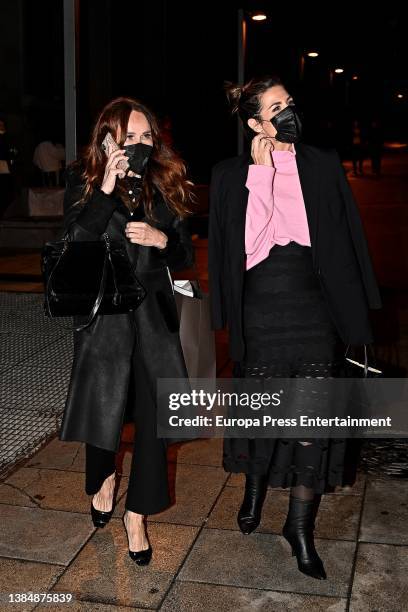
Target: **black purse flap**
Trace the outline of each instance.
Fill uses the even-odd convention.
[[[81,316],[93,314],[111,314],[128,312],[137,308],[146,295],[146,291],[136,277],[124,245],[120,241],[111,241],[105,233],[103,240],[89,241],[74,241],[64,240],[56,242],[49,242],[44,245],[42,253],[42,269],[46,292],[45,309],[47,316]],[[96,301],[98,305],[95,311]]]

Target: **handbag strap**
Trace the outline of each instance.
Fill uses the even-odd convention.
[[[364,377],[367,377],[368,371],[368,363],[367,350],[367,346],[368,345],[364,344]],[[344,357],[347,358],[347,354],[350,347],[350,344],[348,344],[346,350]]]
[[[103,235],[105,242],[106,250],[106,254],[108,259],[111,266],[113,284],[114,288],[114,294],[112,300],[112,302],[115,306],[120,304],[120,293],[117,285],[116,272],[115,267],[112,260],[111,251],[110,239],[107,233]]]
[[[195,261],[194,259],[192,266],[193,271],[194,269],[195,275],[195,281],[197,285],[198,286],[194,288],[195,290],[196,296],[199,300],[203,298],[203,292],[199,279],[197,266]]]
[[[192,284],[194,291],[194,297],[201,299],[203,298],[203,290],[202,290],[198,275],[198,270],[195,262],[194,260],[192,266],[191,264],[191,269],[193,269],[195,273],[196,278],[192,280],[197,284],[197,288],[193,285]],[[167,265],[168,272],[171,280],[173,284],[173,282],[170,271],[168,266]]]
[[[110,255],[110,244],[108,235],[105,233],[103,236],[105,244],[105,254],[101,279],[98,293],[93,306],[86,322],[78,326],[67,327],[58,322],[55,317],[50,317],[62,328],[68,331],[80,331],[89,326],[96,315],[103,297],[105,291],[107,274],[107,262],[110,261],[113,270],[112,261]],[[65,243],[63,250],[48,279],[45,294],[48,312],[51,313],[49,298],[49,294],[53,292],[51,281],[54,273],[61,261],[68,248],[67,234],[63,239]],[[115,289],[115,299],[118,292],[117,293],[116,279],[114,279]]]

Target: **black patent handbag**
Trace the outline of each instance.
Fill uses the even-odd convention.
[[[42,249],[41,260],[45,296],[44,309],[46,316],[51,318],[77,316],[86,317],[86,322],[68,329],[79,331],[90,325],[97,314],[120,314],[133,311],[140,305],[146,295],[146,291],[136,276],[123,243],[111,240],[105,232],[100,241],[70,241],[66,236],[60,241],[46,243]]]

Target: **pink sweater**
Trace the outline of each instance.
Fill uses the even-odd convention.
[[[246,215],[245,238],[245,248],[247,255],[247,270],[267,257],[271,248],[276,244],[285,245],[293,240],[299,244],[307,246],[311,245],[305,207],[296,162],[296,152],[292,144],[293,151],[272,151],[273,166],[250,164],[246,183],[249,193]]]

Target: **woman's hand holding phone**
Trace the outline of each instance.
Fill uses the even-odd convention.
[[[112,193],[115,187],[116,179],[117,175],[122,179],[125,175],[124,170],[116,166],[120,160],[127,160],[127,158],[124,154],[124,150],[119,149],[109,154],[107,162],[105,167],[105,171],[102,183],[101,190],[108,195]]]
[[[251,155],[254,163],[260,165],[273,166],[273,162],[271,153],[274,149],[273,139],[260,132],[252,141],[251,150]]]
[[[108,195],[113,192],[116,181],[116,175],[120,178],[124,178],[128,164],[128,159],[126,155],[124,155],[125,151],[120,148],[109,131],[108,131],[102,143],[102,148],[105,152],[108,159],[105,168],[105,172],[101,188],[102,191]]]

